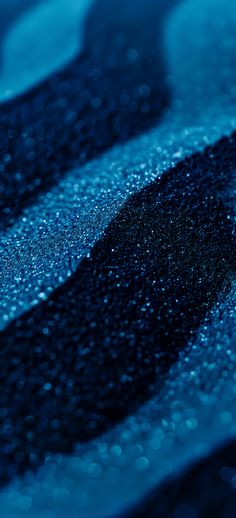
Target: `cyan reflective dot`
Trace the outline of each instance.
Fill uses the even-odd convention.
[[[135,464],[136,470],[141,472],[146,470],[149,466],[149,462],[147,458],[145,457],[140,457],[136,460]]]
[[[51,383],[45,383],[44,385],[44,389],[47,391],[50,391],[52,387]]]

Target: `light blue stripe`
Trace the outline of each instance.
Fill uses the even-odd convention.
[[[3,45],[3,54],[0,78],[0,102],[8,100],[26,91],[72,60],[79,53],[83,43],[83,28],[88,9],[93,0],[46,0],[31,8],[12,25],[6,35]]]

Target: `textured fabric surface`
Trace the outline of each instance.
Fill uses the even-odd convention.
[[[233,0],[52,0],[2,0],[0,7],[0,235],[0,508],[3,518],[33,518],[184,517],[235,516],[236,497],[236,348],[236,8]]]

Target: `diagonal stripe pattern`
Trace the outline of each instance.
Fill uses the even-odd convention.
[[[44,518],[134,516],[233,516],[234,501],[235,397],[235,192],[236,149],[235,140],[235,40],[236,10],[232,0],[145,1],[99,0],[78,4],[61,0],[12,2],[2,2],[0,140],[0,209],[0,262],[1,268],[0,347],[0,504],[4,518],[40,517]],[[32,53],[28,53],[27,39],[31,39]],[[201,498],[197,498],[195,487],[200,487]],[[47,33],[42,42],[42,25]]]

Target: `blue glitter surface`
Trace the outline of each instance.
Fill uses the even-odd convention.
[[[0,134],[0,265],[1,287],[0,316],[0,484],[0,508],[3,518],[27,518],[190,517],[235,517],[236,500],[236,408],[236,249],[236,10],[234,0],[59,0],[2,1],[0,7]]]

